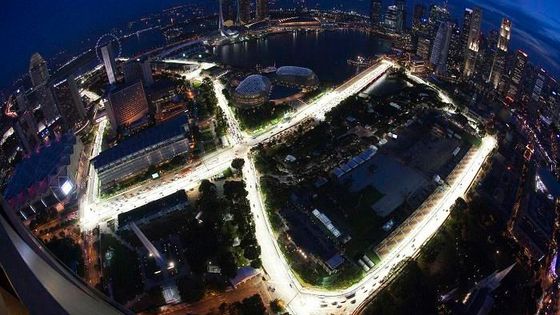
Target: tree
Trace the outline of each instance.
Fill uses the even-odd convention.
[[[270,306],[271,310],[275,313],[283,313],[285,310],[285,303],[283,300],[279,299],[276,299],[270,302]]]
[[[244,257],[250,260],[253,260],[259,258],[261,250],[260,246],[256,245],[257,246],[251,246],[244,249]]]
[[[237,272],[237,266],[235,262],[235,258],[232,252],[230,251],[224,251],[218,258],[218,263],[221,269],[223,275],[228,278],[233,278],[236,276]]]
[[[237,158],[233,160],[231,164],[231,167],[237,170],[241,170],[243,167],[245,163],[245,160],[241,158]]]

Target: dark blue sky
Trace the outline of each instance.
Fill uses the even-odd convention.
[[[61,50],[75,51],[82,47],[91,47],[98,34],[110,31],[112,27],[120,25],[147,14],[178,4],[208,2],[213,0],[29,0],[7,1],[3,3],[0,12],[0,42],[3,46],[0,52],[2,63],[0,74],[0,88],[6,87],[27,69],[28,61],[32,53],[38,51],[49,59]],[[503,15],[509,16],[513,22],[512,49],[522,48],[528,52],[532,61],[543,65],[558,77],[560,73],[560,0],[449,0],[449,5],[455,16],[460,17],[465,6],[478,5],[484,9],[485,29],[497,28]],[[368,10],[370,0],[307,0],[311,7],[317,2],[321,3],[323,8],[339,7],[345,9],[354,9],[364,13]],[[444,2],[436,1],[408,0],[410,8],[415,2],[436,3]],[[276,2],[287,3],[293,0],[280,0]],[[389,0],[384,0],[384,4],[390,4]]]

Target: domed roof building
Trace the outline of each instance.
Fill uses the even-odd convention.
[[[246,78],[238,85],[233,94],[233,99],[236,106],[241,107],[253,107],[262,105],[268,101],[272,86],[270,81],[268,78],[261,75],[251,75]]]
[[[291,87],[296,87],[308,89],[313,89],[317,88],[319,84],[319,80],[316,74],[310,69],[301,67],[293,66],[284,66],[277,69],[276,74],[276,79],[279,84]]]

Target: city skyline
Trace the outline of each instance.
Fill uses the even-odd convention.
[[[0,34],[0,39],[4,42],[11,43],[11,48],[0,53],[3,60],[9,59],[14,61],[5,66],[5,69],[0,77],[0,89],[9,88],[17,77],[25,73],[29,56],[36,52],[41,53],[49,62],[59,51],[67,51],[63,58],[57,58],[57,62],[65,62],[71,56],[94,46],[96,38],[111,29],[139,17],[176,5],[206,3],[210,10],[217,10],[217,3],[195,0],[187,2],[178,0],[166,0],[155,3],[151,1],[130,7],[126,0],[118,3],[123,9],[114,8],[115,3],[101,1],[94,4],[77,4],[60,7],[58,3],[10,2],[3,13],[19,10],[20,14],[9,14],[1,19],[0,26],[5,31]],[[464,7],[479,6],[484,9],[486,14],[483,20],[483,29],[486,33],[491,29],[499,29],[502,17],[507,16],[512,20],[514,28],[510,45],[512,50],[521,49],[528,53],[532,62],[547,69],[557,77],[560,77],[560,52],[554,48],[560,46],[560,22],[553,17],[560,11],[553,0],[541,0],[530,3],[522,0],[515,2],[501,0],[490,3],[479,0],[453,0],[448,2],[455,19],[461,22]],[[369,15],[369,0],[350,5],[333,0],[314,0],[306,2],[309,7],[313,7],[319,2],[324,9],[340,6]],[[408,23],[411,23],[412,12],[415,1],[407,1],[408,9]],[[14,27],[26,23],[40,24],[41,28]],[[75,27],[64,28],[62,23],[72,20]],[[286,5],[292,0],[278,0],[278,5]],[[382,8],[384,12],[387,6],[393,2],[384,0]],[[105,12],[104,16],[92,15],[91,12]]]

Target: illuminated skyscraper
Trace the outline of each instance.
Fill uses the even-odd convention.
[[[511,21],[507,18],[503,18],[501,26],[498,40],[497,45],[497,49],[495,54],[493,63],[489,78],[490,81],[494,88],[498,88],[503,73],[505,69],[506,57],[507,57],[508,47],[511,36]]]
[[[507,93],[507,97],[513,100],[515,100],[519,93],[520,86],[528,61],[528,55],[524,52],[520,50],[516,51],[514,65],[512,69],[509,74],[510,81],[509,88]]]
[[[29,74],[33,87],[36,87],[42,84],[46,83],[50,76],[49,75],[48,67],[46,62],[43,58],[39,53],[34,53],[30,59],[29,70]]]
[[[256,19],[257,21],[261,21],[267,19],[268,17],[268,0],[257,0],[256,3]]]
[[[430,56],[431,41],[427,38],[423,37],[418,40],[417,50],[417,54],[421,59],[425,61],[429,60]]]
[[[149,108],[142,81],[138,81],[138,82],[128,85],[118,90],[111,92],[109,100],[106,104],[107,112],[112,128],[113,132],[117,131],[119,127],[125,126],[130,126],[144,118],[148,114]]]
[[[468,42],[470,31],[473,12],[473,10],[469,8],[466,8],[464,12],[463,23],[461,31],[460,39],[460,43],[461,47],[460,54],[461,62],[463,63],[461,67],[465,66],[464,65],[464,60],[466,52],[468,48]]]
[[[441,23],[450,21],[450,13],[448,9],[444,6],[432,5],[430,9],[429,21],[429,30],[430,38],[432,41],[435,37]]]
[[[371,11],[370,15],[371,19],[371,25],[374,27],[378,27],[381,25],[382,21],[382,4],[381,0],[372,0],[371,3]]]
[[[116,82],[116,75],[117,69],[114,56],[112,44],[108,42],[108,44],[102,47],[101,48],[101,55],[108,79],[110,85],[114,85]]]
[[[402,13],[397,6],[393,5],[388,7],[385,18],[385,26],[386,28],[390,33],[397,34],[402,32],[403,26]]]
[[[537,75],[533,89],[531,97],[533,101],[538,102],[540,98],[544,88],[547,75],[546,71],[542,68],[541,68],[537,71]]]
[[[406,0],[395,0],[395,4],[400,12],[401,17],[402,21],[402,26],[401,31],[405,29],[406,29],[407,15],[407,7]]]
[[[433,66],[436,73],[440,75],[443,75],[447,73],[447,62],[452,30],[452,25],[449,21],[444,23],[441,23],[435,39],[434,44],[432,50],[430,61]]]
[[[467,42],[467,46],[465,56],[465,63],[463,71],[463,75],[466,77],[470,77],[475,72],[476,62],[480,48],[480,37],[482,18],[482,13],[481,9],[477,8],[472,11],[470,18],[470,25],[469,34]]]

